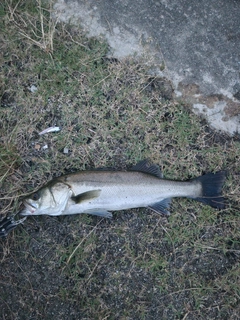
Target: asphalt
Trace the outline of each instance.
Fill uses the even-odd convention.
[[[156,76],[163,77],[171,81],[174,91],[175,98],[181,100],[190,105],[195,113],[203,115],[214,128],[230,134],[240,133],[240,0],[213,0],[209,1],[201,0],[196,1],[188,0],[125,0],[119,1],[115,0],[80,0],[76,1],[68,0],[57,0],[54,6],[54,10],[59,19],[66,22],[70,21],[83,27],[90,36],[106,37],[111,49],[111,55],[119,59],[129,55],[142,56],[146,63],[152,65],[153,72]]]

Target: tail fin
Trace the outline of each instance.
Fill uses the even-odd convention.
[[[225,180],[226,175],[226,171],[220,171],[213,174],[214,173],[209,173],[193,180],[200,182],[202,186],[202,196],[193,199],[202,202],[215,208],[222,209],[226,208],[225,207],[225,200],[223,196],[222,198],[222,187]]]

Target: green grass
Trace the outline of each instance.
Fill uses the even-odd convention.
[[[22,196],[37,189],[53,178],[62,174],[97,167],[111,167],[125,169],[145,158],[149,158],[160,166],[166,178],[183,180],[198,176],[205,172],[228,169],[228,177],[223,191],[228,201],[228,208],[220,212],[191,200],[177,199],[172,200],[171,215],[168,219],[147,210],[139,209],[113,213],[112,221],[86,215],[59,217],[31,217],[0,243],[1,278],[0,301],[1,318],[15,319],[20,318],[52,319],[52,313],[59,319],[234,319],[239,315],[239,261],[240,247],[239,204],[240,200],[239,175],[240,143],[237,137],[231,138],[213,131],[205,122],[197,117],[184,105],[172,100],[164,100],[165,89],[161,87],[163,80],[149,75],[149,67],[142,61],[129,58],[119,61],[107,58],[108,48],[104,41],[93,38],[89,39],[78,27],[54,22],[50,16],[51,7],[46,2],[14,1],[5,1],[0,6],[1,54],[0,59],[0,135],[1,215],[16,213],[20,208]],[[39,132],[48,127],[57,125],[62,131],[39,136]],[[30,90],[32,84],[38,89],[35,93]],[[64,153],[64,148],[68,148],[68,153]]]

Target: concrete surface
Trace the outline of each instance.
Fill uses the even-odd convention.
[[[175,97],[189,103],[192,107],[194,112],[204,115],[214,128],[233,134],[240,132],[240,0],[213,0],[209,1],[203,0],[196,1],[188,0],[102,0],[56,0],[54,10],[61,20],[66,22],[70,21],[79,24],[92,36],[105,36],[111,48],[112,55],[118,59],[130,55],[143,56],[147,63],[151,64],[156,75],[171,80],[175,93]]]

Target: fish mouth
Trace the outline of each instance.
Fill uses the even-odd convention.
[[[24,210],[20,212],[20,215],[25,216],[34,214],[34,212],[35,212],[37,208],[36,208],[28,202],[25,200],[23,203],[25,207],[25,209],[22,209]]]

